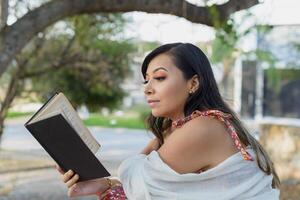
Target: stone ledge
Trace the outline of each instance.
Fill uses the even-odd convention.
[[[271,158],[274,163],[276,169],[281,180],[285,180],[290,179],[300,180],[300,127],[275,124],[270,123],[268,124],[260,124],[260,142],[269,154]]]

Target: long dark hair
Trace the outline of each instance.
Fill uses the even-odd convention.
[[[142,65],[142,73],[145,79],[148,66],[151,60],[160,54],[165,54],[169,56],[177,68],[182,71],[185,79],[187,80],[191,79],[194,75],[198,75],[199,82],[200,84],[198,89],[191,95],[187,99],[184,109],[184,115],[187,116],[196,110],[203,111],[214,109],[233,115],[230,121],[236,130],[239,138],[243,144],[247,146],[250,145],[256,154],[258,167],[267,174],[273,174],[273,182],[272,186],[278,188],[280,184],[280,181],[274,167],[272,162],[264,149],[254,137],[249,132],[238,118],[234,112],[224,101],[221,96],[208,59],[204,53],[199,48],[192,44],[186,43],[172,43],[163,45],[155,49],[146,56]],[[164,143],[164,134],[170,129],[172,121],[170,119],[162,117],[154,117],[151,113],[146,121],[147,128],[158,138],[160,146]]]

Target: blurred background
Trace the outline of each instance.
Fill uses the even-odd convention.
[[[28,132],[23,125],[55,91],[61,91],[67,96],[91,132],[102,146],[98,156],[111,173],[116,176],[118,164],[127,157],[140,151],[153,136],[145,130],[144,120],[150,112],[143,94],[142,78],[140,67],[144,57],[152,50],[159,45],[172,42],[190,42],[201,48],[209,58],[223,97],[239,115],[250,131],[261,143],[271,156],[282,182],[281,193],[281,200],[293,200],[300,199],[300,79],[300,14],[298,10],[300,2],[296,0],[194,0],[172,1],[157,0],[141,1],[109,1],[31,0],[1,0],[0,7],[0,200],[44,200],[68,199],[67,191],[54,167],[54,162]],[[96,199],[92,196],[76,199]]]

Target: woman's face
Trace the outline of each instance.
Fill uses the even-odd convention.
[[[185,80],[183,74],[175,65],[171,59],[169,55],[164,54],[160,54],[151,60],[148,66],[146,74],[145,85],[144,89],[146,98],[150,107],[152,111],[152,115],[156,117],[167,117],[174,120],[184,117],[184,106],[189,94],[190,88],[189,82]]]

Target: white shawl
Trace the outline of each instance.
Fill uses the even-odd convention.
[[[129,200],[233,200],[279,200],[279,190],[271,188],[272,179],[272,175],[267,175],[258,168],[256,161],[245,161],[239,152],[233,155],[215,167],[203,172],[199,174],[192,173],[180,174],[175,171],[162,161],[159,155],[156,151],[152,151],[149,155],[139,154],[123,161],[118,170],[119,177],[123,185],[124,190]],[[255,158],[253,151],[251,149],[247,149],[250,154]]]

